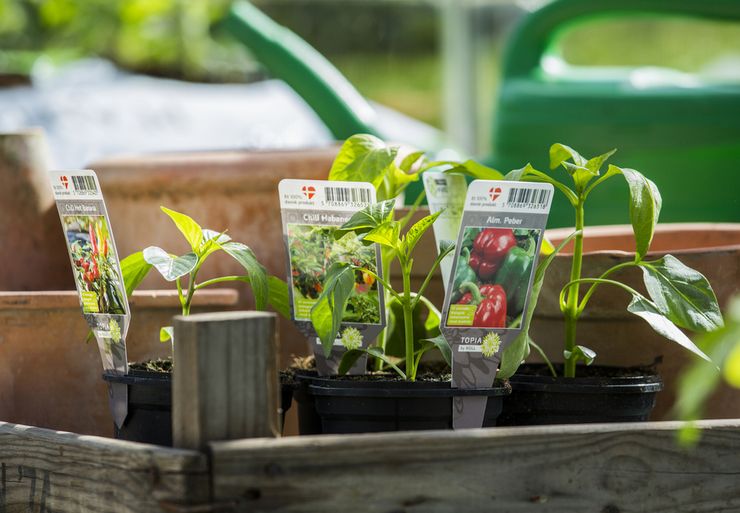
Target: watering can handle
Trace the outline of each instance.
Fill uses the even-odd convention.
[[[560,0],[556,0],[525,17],[512,35],[504,59],[503,78],[526,76],[539,67],[541,60],[558,29],[577,19],[593,15],[602,15],[608,13],[640,13],[681,15],[698,18],[721,19],[740,19],[740,11],[737,0]]]
[[[234,2],[224,22],[225,27],[252,52],[255,57],[277,78],[281,79],[294,89],[316,113],[337,139],[344,139],[356,133],[367,133],[380,136],[376,127],[376,114],[372,107],[337,69],[317,51],[294,33],[278,24],[246,0]]]

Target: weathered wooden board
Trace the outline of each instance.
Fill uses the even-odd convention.
[[[162,505],[182,503],[198,504],[208,500],[209,486],[207,458],[201,453],[49,430],[0,422],[0,513],[28,512],[33,513],[122,512],[141,513],[162,511]]]
[[[583,512],[594,513],[663,512],[719,512],[740,511],[740,421],[729,421],[704,421],[698,424],[704,430],[700,444],[691,451],[677,446],[675,432],[679,423],[656,423],[506,428],[452,432],[435,432],[245,440],[211,443],[214,497],[235,500],[239,511],[260,512],[375,512],[379,513],[444,512]]]
[[[267,312],[239,311],[179,316],[174,318],[175,345],[174,358],[176,369],[173,375],[173,442],[176,447],[204,450],[211,440],[228,440],[278,435],[278,388],[276,314]]]

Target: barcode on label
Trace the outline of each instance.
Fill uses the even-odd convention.
[[[523,188],[511,188],[508,193],[507,202],[507,206],[539,208],[545,208],[549,200],[551,191],[547,189]]]
[[[370,192],[366,189],[343,187],[325,187],[325,198],[327,202],[338,203],[351,203],[355,204],[359,203],[366,204],[370,204]]]
[[[74,187],[76,191],[84,191],[97,192],[96,182],[92,176],[71,176]]]

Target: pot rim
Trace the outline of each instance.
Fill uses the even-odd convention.
[[[661,391],[663,387],[663,382],[659,374],[646,374],[635,376],[598,377],[583,377],[567,378],[560,376],[556,377],[539,375],[515,374],[509,379],[514,391],[571,393],[576,394],[611,394],[648,393]],[[611,366],[595,366],[599,368],[612,369],[618,369],[621,367]]]
[[[690,222],[692,223],[660,223],[656,225],[655,234],[670,233],[678,231],[721,230],[740,232],[740,223]],[[699,248],[677,248],[666,251],[662,250],[651,250],[646,254],[652,257],[669,253],[679,255],[700,252],[707,253],[740,250],[740,244],[725,244],[721,245]],[[632,226],[628,224],[617,224],[613,225],[601,225],[585,227],[584,232],[585,237],[600,235],[604,236],[617,235],[623,236],[632,234]],[[634,257],[636,251],[602,249],[604,250],[584,251],[583,255],[613,255],[629,257]],[[573,231],[573,227],[546,229],[546,236],[550,239],[554,239],[558,242],[566,238]],[[574,254],[569,251],[562,251],[556,256],[561,257],[570,257]]]
[[[157,385],[171,382],[172,373],[141,370],[129,370],[129,374],[118,374],[106,371],[102,373],[102,380],[113,383],[121,383],[129,385]]]
[[[305,380],[309,391],[315,395],[322,396],[384,397],[393,398],[455,397],[460,396],[484,396],[488,397],[509,395],[511,391],[510,387],[504,384],[495,384],[491,387],[469,389],[451,388],[451,382],[415,382],[391,380],[358,381],[350,380],[342,380],[327,378],[302,376],[298,379]]]

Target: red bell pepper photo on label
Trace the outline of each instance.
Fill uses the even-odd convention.
[[[540,231],[535,229],[488,228],[466,227],[463,232],[461,248],[454,275],[452,295],[448,317],[448,324],[452,326],[499,328],[518,328],[521,322],[521,316],[526,298]]]

